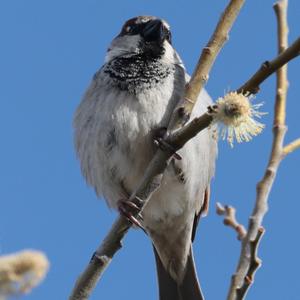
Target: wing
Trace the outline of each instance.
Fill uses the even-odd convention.
[[[188,143],[189,149],[182,154],[188,161],[186,166],[177,164],[181,164],[181,162],[175,162],[176,166],[174,169],[175,174],[177,174],[178,180],[186,180],[189,178],[191,182],[187,182],[190,186],[190,194],[196,199],[195,208],[195,215],[192,233],[192,240],[194,240],[198,224],[201,216],[205,216],[208,212],[210,195],[210,183],[215,171],[215,163],[217,155],[217,137],[216,126],[211,126],[204,130]],[[206,112],[208,106],[212,104],[213,102],[211,98],[205,90],[203,89],[199,96],[199,98],[194,108],[191,116],[191,120],[195,117],[201,115]]]
[[[98,196],[103,196],[110,206],[114,205],[120,197],[124,196],[125,192],[122,187],[121,181],[118,170],[115,166],[119,164],[115,162],[118,158],[117,147],[117,135],[112,114],[114,104],[113,100],[119,96],[115,91],[109,92],[105,80],[99,77],[95,76],[83,97],[76,111],[74,121],[74,137],[76,152],[81,164],[81,170],[88,184],[94,188]]]
[[[209,207],[210,193],[210,186],[208,186],[205,191],[203,203],[199,212],[195,214],[193,226],[192,231],[192,237],[191,235],[192,242],[194,241],[196,234],[196,233],[201,216],[206,216],[208,212]]]

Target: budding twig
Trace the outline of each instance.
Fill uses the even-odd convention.
[[[300,139],[297,139],[287,145],[283,148],[283,154],[286,155],[294,151],[299,148],[300,148]]]
[[[236,216],[236,210],[234,207],[230,206],[223,206],[219,203],[217,203],[216,206],[216,212],[218,215],[225,216],[223,221],[224,225],[228,226],[232,228],[236,231],[238,240],[242,240],[246,235],[247,232],[246,231],[245,227],[237,221]]]
[[[285,66],[277,70],[277,85],[274,117],[273,138],[273,142],[268,165],[263,178],[257,185],[256,202],[251,217],[250,217],[246,235],[242,242],[241,251],[237,268],[235,273],[232,277],[231,284],[227,298],[227,300],[243,300],[253,280],[253,276],[248,277],[253,273],[252,269],[256,270],[258,268],[253,266],[253,259],[248,258],[257,255],[249,254],[249,248],[253,247],[253,243],[258,240],[255,247],[255,251],[257,251],[258,243],[261,237],[259,234],[263,219],[268,209],[268,197],[276,176],[279,165],[283,158],[283,143],[286,130],[285,120],[287,85],[287,68]],[[288,50],[284,50],[287,46],[287,37],[288,29],[283,27],[287,27],[286,14],[287,16],[287,0],[279,0],[274,6],[277,18],[278,26],[278,50],[280,54],[278,57],[282,58],[285,54],[291,52]],[[259,83],[253,85],[253,87],[258,87]],[[300,45],[300,39],[293,47],[298,44]],[[276,58],[273,62],[279,60]]]
[[[285,125],[286,113],[286,105],[288,84],[287,73],[287,65],[283,65],[277,72],[276,81],[277,79],[277,88],[275,105],[274,120],[274,126],[281,125]],[[278,44],[278,53],[281,54],[288,48],[288,32],[289,32],[287,20],[287,2],[283,1],[278,1],[273,7],[277,18]],[[300,51],[298,51],[298,56],[300,53]]]
[[[297,38],[292,45],[280,54],[274,59],[270,61],[267,61],[263,63],[258,71],[244,84],[236,91],[238,92],[256,94],[260,89],[260,84],[264,81],[271,75],[294,58],[300,55],[300,38]]]
[[[245,299],[248,290],[253,283],[254,281],[254,277],[256,272],[261,265],[262,263],[261,259],[257,255],[259,244],[263,235],[265,231],[264,227],[260,227],[257,233],[255,240],[251,241],[249,247],[250,245],[250,260],[248,270],[246,275],[244,279],[243,285],[239,288],[237,290],[238,299]]]
[[[197,100],[199,94],[201,90],[207,82],[209,78],[209,74],[212,67],[218,54],[228,39],[229,33],[233,24],[245,2],[245,0],[231,0],[222,15],[216,27],[214,32],[206,46],[203,49],[197,64],[190,81],[186,86],[185,95],[183,102],[179,105],[175,111],[174,117],[177,117],[176,110],[184,109],[186,115],[190,115]],[[173,118],[170,125],[174,127],[174,122],[179,120]]]

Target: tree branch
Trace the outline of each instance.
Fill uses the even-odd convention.
[[[288,85],[287,74],[287,65],[283,65],[278,71],[277,74],[277,89],[275,105],[275,109],[274,126],[279,125],[284,125],[286,116],[286,101]],[[279,1],[273,6],[276,14],[278,29],[277,27],[278,35],[278,52],[283,53],[288,47],[288,35],[287,10],[287,1]],[[300,54],[299,50],[297,54]]]
[[[296,57],[300,55],[300,38],[298,38],[292,45],[280,54],[274,59],[270,61],[267,61],[263,63],[258,71],[243,85],[236,92],[242,93],[246,93],[255,94],[259,91],[261,83],[272,74],[277,70],[286,64],[291,60]]]
[[[197,100],[199,94],[201,90],[208,80],[210,71],[214,63],[217,56],[227,40],[229,36],[229,33],[241,9],[244,4],[245,0],[231,0],[230,2],[221,16],[219,21],[212,36],[207,44],[203,49],[197,64],[190,81],[186,86],[185,93],[185,97],[181,100],[183,100],[177,107],[175,111],[174,117],[170,124],[173,128],[181,125],[177,116],[182,114],[182,108],[188,117],[189,117]],[[177,114],[177,111],[181,113]]]
[[[277,91],[276,95],[274,119],[273,136],[273,142],[269,162],[263,178],[257,185],[256,203],[248,224],[247,234],[242,242],[241,251],[236,272],[232,277],[231,284],[228,295],[227,300],[240,300],[244,299],[246,293],[249,288],[250,282],[246,288],[244,283],[248,281],[249,268],[251,267],[251,253],[249,253],[250,246],[256,238],[259,232],[264,217],[268,209],[268,199],[270,191],[274,182],[279,165],[283,157],[283,142],[286,131],[285,118],[286,102],[287,86],[288,88],[286,66],[277,70]],[[287,23],[286,18],[287,0],[279,0],[274,6],[277,18],[278,26],[278,52],[284,51],[274,61],[278,62],[278,58],[282,58],[285,53],[290,53],[290,51],[284,49],[287,45],[287,28],[283,29]],[[252,84],[251,89],[254,91],[253,87],[260,85],[258,84]],[[242,90],[250,86],[246,84],[243,86]],[[295,45],[295,42],[289,49]],[[299,48],[300,46],[300,39],[299,41]]]
[[[283,154],[286,155],[294,151],[299,148],[300,148],[300,138],[298,139],[297,139],[287,145],[283,148]]]
[[[227,205],[223,207],[220,203],[217,203],[216,206],[216,213],[221,216],[225,216],[223,221],[224,225],[228,226],[232,228],[236,231],[238,240],[242,240],[246,235],[247,232],[246,231],[245,227],[237,221],[236,216],[236,210],[235,208],[231,206],[227,206]]]
[[[257,270],[261,265],[262,263],[261,259],[259,258],[257,254],[259,245],[262,237],[265,231],[264,227],[260,227],[257,233],[255,240],[251,241],[249,247],[250,245],[250,259],[248,271],[244,279],[243,285],[238,289],[237,288],[238,299],[245,299],[248,290],[253,283],[254,281],[254,277]]]

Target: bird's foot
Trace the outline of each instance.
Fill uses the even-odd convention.
[[[120,214],[122,215],[133,224],[139,227],[144,230],[144,228],[140,221],[138,219],[143,220],[143,218],[140,212],[141,211],[140,207],[131,201],[130,201],[126,199],[120,199],[118,202],[118,209]],[[137,215],[137,217],[136,217],[133,215]]]
[[[163,151],[169,151],[174,154],[172,155],[175,159],[180,160],[183,158],[177,153],[175,148],[170,144],[165,141],[164,138],[166,136],[167,132],[167,128],[163,127],[159,127],[161,128],[154,129],[153,134],[154,138],[154,142],[157,147],[158,147]]]

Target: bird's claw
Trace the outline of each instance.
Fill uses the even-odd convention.
[[[155,130],[154,137],[154,141],[155,145],[161,149],[162,151],[166,151],[166,150],[171,152],[173,157],[178,160],[182,160],[182,157],[177,153],[175,148],[170,144],[164,140],[164,136],[166,135],[167,129],[165,128],[159,128]]]
[[[138,218],[142,220],[143,220],[143,218],[140,212],[140,208],[134,203],[132,201],[120,199],[118,203],[118,209],[121,215],[122,215],[129,221],[133,224],[144,230],[144,228],[142,224],[140,222],[133,214],[133,212],[137,213]]]

